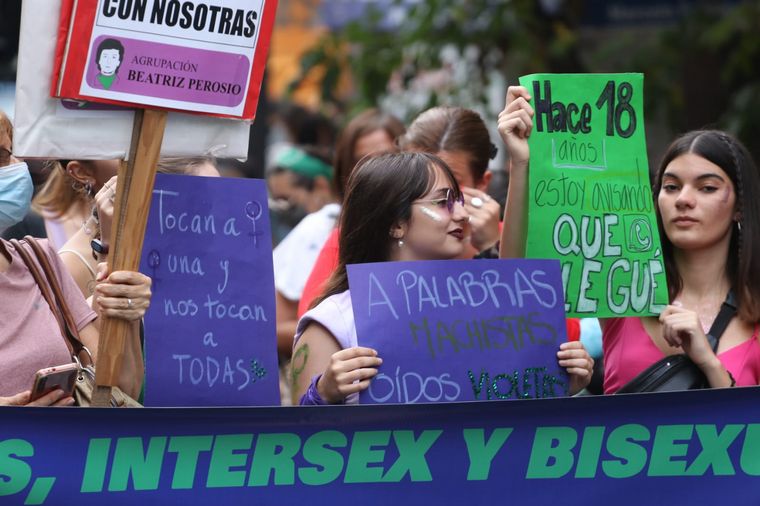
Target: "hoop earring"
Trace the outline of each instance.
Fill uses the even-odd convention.
[[[83,183],[78,181],[74,181],[71,185],[73,189],[77,192],[82,192],[89,197],[93,197],[93,188],[91,182]]]

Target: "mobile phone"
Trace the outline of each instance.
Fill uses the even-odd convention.
[[[35,400],[56,389],[64,390],[65,396],[72,396],[79,369],[77,363],[70,363],[68,364],[42,369],[35,373],[33,387],[32,387],[30,400]]]

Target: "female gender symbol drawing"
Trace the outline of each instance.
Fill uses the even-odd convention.
[[[252,234],[254,243],[254,247],[258,247],[257,240],[257,235],[255,222],[261,217],[263,210],[261,205],[256,201],[248,201],[245,207],[245,213],[247,217],[251,220],[252,226]]]

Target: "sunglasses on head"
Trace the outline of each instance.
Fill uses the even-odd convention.
[[[455,203],[458,203],[463,206],[465,202],[464,197],[461,193],[457,196],[452,188],[445,188],[445,194],[440,197],[432,199],[420,200],[415,201],[415,203],[431,203],[438,207],[442,208],[445,207],[451,215],[453,212]]]

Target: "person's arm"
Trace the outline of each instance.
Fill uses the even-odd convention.
[[[499,240],[499,221],[501,209],[499,203],[492,199],[486,192],[473,188],[463,186],[461,189],[465,198],[465,207],[469,216],[470,243],[474,251],[468,251],[469,257],[475,255],[496,245]]]
[[[735,386],[735,379],[720,361],[713,350],[703,330],[697,313],[682,307],[670,305],[660,314],[659,320],[662,324],[663,337],[667,343],[674,347],[681,347],[686,355],[703,371],[711,387],[716,388],[730,387]]]
[[[98,263],[107,261],[107,255],[98,255],[96,260],[91,247],[91,240],[100,234],[102,244],[107,245],[110,238],[111,224],[113,216],[113,200],[115,195],[117,176],[113,176],[109,181],[105,183],[95,196],[94,201],[97,212],[89,217],[87,223],[70,238],[59,251],[59,255],[75,282],[86,298],[92,295],[94,286],[93,280]]]
[[[93,256],[90,244],[91,236],[84,230],[78,230],[64,245],[58,252],[59,257],[85,298],[90,296],[94,287],[94,277],[93,273],[97,266],[97,261]]]
[[[293,381],[293,397],[296,402],[306,395],[314,377],[322,374],[315,386],[318,397],[326,404],[335,404],[343,402],[348,395],[367,389],[371,378],[377,374],[377,368],[382,362],[375,350],[363,347],[354,347],[341,350],[336,338],[323,326],[315,321],[307,326],[293,351],[292,371]],[[315,397],[311,391],[311,398]]]
[[[30,402],[31,394],[30,389],[9,397],[4,397],[0,396],[0,406],[31,406],[42,407],[51,406],[55,407],[66,406],[72,406],[74,403],[74,398],[70,396],[66,396],[63,390],[57,389],[42,396],[35,400]]]
[[[510,86],[507,92],[505,108],[499,115],[498,122],[498,129],[510,155],[510,174],[500,246],[500,258],[523,258],[525,254],[525,246],[527,230],[527,208],[529,151],[528,141],[533,125],[532,119],[534,112],[528,101],[531,98],[526,88],[519,86]]]
[[[119,383],[119,387],[126,393],[135,399],[139,396],[144,374],[144,367],[139,332],[140,321],[150,304],[151,292],[151,279],[140,272],[117,271],[105,276],[107,264],[99,264],[98,282],[92,301],[93,308],[99,315],[123,319],[129,321],[130,327],[123,354]],[[93,358],[97,361],[100,318],[87,326],[79,333],[83,341],[93,354]]]
[[[569,394],[574,395],[586,387],[590,383],[593,372],[594,361],[580,341],[561,343],[557,356],[559,365],[566,369],[570,379]]]

